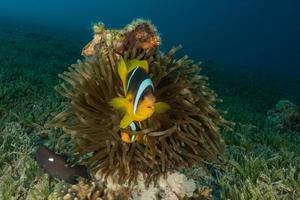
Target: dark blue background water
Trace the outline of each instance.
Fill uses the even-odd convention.
[[[183,44],[185,53],[198,60],[212,60],[229,65],[247,68],[262,69],[268,72],[296,74],[300,69],[300,1],[296,0],[230,0],[224,1],[216,0],[128,0],[44,0],[0,0],[0,20],[27,26],[31,25],[40,31],[64,36],[70,39],[79,39],[83,44],[91,38],[91,22],[103,21],[107,27],[120,28],[136,18],[143,18],[150,19],[158,28],[161,34],[164,47],[169,47],[176,44]]]

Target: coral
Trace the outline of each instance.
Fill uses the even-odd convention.
[[[167,182],[170,187],[171,187],[173,192],[177,194],[183,194],[189,197],[191,197],[196,188],[196,186],[193,180],[187,180],[187,177],[182,174],[174,173],[170,175],[169,175],[167,179]]]
[[[121,200],[128,200],[130,196],[130,191],[127,187],[119,188],[116,191],[116,188],[113,189],[108,187],[101,182],[86,182],[82,179],[79,183],[70,187],[58,187],[55,192],[54,192],[50,195],[48,199],[51,200],[61,199],[66,200],[78,199],[79,200],[103,200],[101,199],[110,200],[118,199]]]
[[[290,112],[283,121],[283,127],[287,129],[287,130],[291,130],[291,131],[300,133],[300,106],[298,106]]]
[[[87,56],[93,56],[99,52],[107,56],[108,51],[108,47],[110,47],[112,51],[122,55],[126,51],[131,51],[134,47],[144,49],[148,54],[154,50],[159,46],[160,42],[160,38],[157,33],[156,29],[150,22],[142,20],[136,20],[121,30],[109,30],[105,29],[104,23],[98,23],[93,25],[94,35],[93,40],[88,43],[82,50],[82,55]]]
[[[141,174],[138,175],[137,183],[134,187],[130,187],[128,184],[124,184],[120,185],[115,177],[109,177],[107,181],[103,180],[103,178],[94,182],[87,183],[82,180],[76,185],[71,186],[70,189],[66,188],[59,191],[62,191],[60,195],[56,196],[58,198],[63,197],[64,200],[75,199],[89,200],[108,199],[116,199],[125,200],[129,199],[134,200],[154,200],[158,199],[171,200],[171,199],[178,200],[207,199],[211,199],[211,189],[206,187],[200,187],[196,189],[195,182],[191,179],[187,179],[187,177],[179,172],[170,173],[165,177],[161,176],[156,184],[150,184],[147,188],[145,184],[145,180]]]
[[[300,107],[296,105],[288,100],[280,100],[275,106],[274,108],[268,111],[268,115],[265,122],[265,126],[279,131],[282,132],[290,131],[291,132],[296,132],[300,133]]]
[[[128,180],[135,182],[140,171],[146,177],[145,181],[149,182],[158,178],[160,174],[195,164],[205,167],[207,162],[218,162],[224,148],[224,144],[219,134],[219,128],[227,123],[213,106],[216,101],[216,94],[207,86],[207,78],[199,75],[200,67],[186,56],[177,60],[174,55],[180,47],[172,48],[168,53],[164,54],[155,46],[144,48],[140,45],[141,41],[145,42],[149,36],[156,37],[153,26],[149,22],[140,20],[126,27],[122,32],[132,33],[135,37],[125,35],[121,43],[122,51],[116,51],[115,46],[111,46],[114,41],[118,39],[119,31],[94,46],[95,54],[71,66],[68,70],[59,76],[65,81],[57,89],[60,94],[67,98],[68,106],[64,111],[57,115],[49,125],[51,127],[62,128],[64,132],[71,135],[76,147],[75,151],[82,155],[92,153],[91,157],[86,160],[85,164],[89,166],[93,172],[100,170],[104,177],[118,173],[119,181],[124,182]],[[109,106],[109,101],[123,92],[115,66],[121,55],[125,60],[134,59],[142,59],[148,61],[150,68],[150,75],[156,89],[156,100],[168,103],[172,108],[164,114],[157,114],[142,122],[143,129],[138,133],[143,138],[141,142],[137,142],[130,144],[123,143],[119,134],[119,125],[122,114]],[[139,32],[145,32],[141,36]]]

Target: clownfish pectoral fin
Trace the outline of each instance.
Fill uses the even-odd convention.
[[[123,85],[123,88],[126,96],[126,80],[128,71],[127,68],[126,64],[123,58],[121,57],[118,63],[117,62],[117,67],[118,73]]]
[[[141,60],[133,59],[127,62],[128,69],[128,73],[129,72],[134,69],[134,68],[139,66],[140,67],[146,71],[144,72],[148,73],[149,69],[149,66],[147,61],[145,60]]]
[[[123,129],[127,128],[133,121],[132,116],[131,118],[129,114],[125,114],[120,123],[120,128]]]
[[[109,103],[111,106],[118,110],[120,110],[124,112],[126,111],[127,100],[125,98],[121,97],[116,97],[112,99]]]
[[[156,102],[155,105],[155,113],[159,113],[157,114],[163,113],[170,109],[171,108],[170,105],[164,102]]]

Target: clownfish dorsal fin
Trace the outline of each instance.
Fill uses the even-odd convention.
[[[126,90],[126,80],[128,72],[128,70],[125,62],[122,56],[119,60],[119,62],[117,64],[117,68],[118,74],[121,79],[123,86],[123,88],[126,96],[127,91]]]
[[[144,71],[145,69],[145,71],[147,74],[149,70],[149,66],[147,61],[145,60],[131,59],[133,60],[129,60],[127,63],[128,68],[128,72],[132,71],[133,69],[137,67],[141,67]]]

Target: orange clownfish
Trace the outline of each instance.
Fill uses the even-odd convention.
[[[127,128],[133,121],[139,122],[144,120],[150,117],[154,113],[162,113],[171,108],[167,103],[161,102],[156,102],[156,99],[154,95],[154,87],[151,79],[148,74],[149,68],[147,60],[140,60],[134,59],[129,61],[125,63],[122,56],[117,64],[117,70],[123,85],[125,97],[118,97],[114,98],[110,101],[110,105],[117,109],[121,111],[125,114],[120,123],[120,128],[123,129]]]
[[[121,131],[121,137],[123,141],[127,143],[131,143],[137,140],[139,140],[139,137],[141,136],[137,135],[130,135],[124,131]],[[139,126],[136,122],[133,121],[128,127],[129,130],[132,131],[139,131],[141,130]]]

